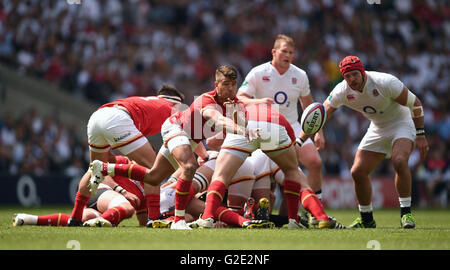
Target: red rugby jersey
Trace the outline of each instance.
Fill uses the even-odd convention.
[[[192,140],[193,139],[197,143],[218,133],[218,131],[214,131],[214,127],[205,126],[206,122],[201,113],[202,109],[208,106],[214,106],[225,116],[229,116],[224,105],[219,103],[216,89],[205,93],[196,98],[189,108],[183,111],[176,112],[169,118],[172,123],[176,123],[180,124],[184,131],[186,131]],[[235,97],[233,101],[238,104],[239,100]]]
[[[260,121],[274,123],[284,126],[288,134],[292,141],[296,140],[295,134],[292,127],[285,117],[281,113],[274,109],[272,109],[270,105],[264,104],[254,104],[246,106],[246,116],[247,120],[252,121]]]
[[[115,105],[121,106],[127,109],[134,122],[137,129],[146,137],[156,134],[161,132],[161,127],[165,120],[172,114],[173,104],[165,99],[160,97],[152,96],[144,97],[138,96],[128,97],[129,98],[119,99],[103,105],[99,108],[108,107],[112,107]]]

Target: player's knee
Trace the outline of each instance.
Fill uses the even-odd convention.
[[[189,177],[191,179],[193,178],[198,167],[197,164],[189,162],[189,163],[184,164],[182,167],[182,173],[186,176],[184,177]]]
[[[392,159],[392,163],[395,170],[397,171],[408,167],[408,159],[406,157],[402,156],[393,156]]]
[[[307,167],[308,171],[321,171],[322,167],[322,161],[320,157],[321,156],[315,156],[309,160],[305,166]]]
[[[366,177],[369,174],[366,171],[359,167],[352,167],[350,173],[351,171],[351,175],[354,181],[357,181]]]

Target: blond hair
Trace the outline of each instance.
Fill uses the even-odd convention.
[[[280,47],[282,42],[286,42],[289,45],[295,48],[295,44],[293,38],[290,37],[286,35],[282,34],[278,35],[274,43],[274,47],[272,48],[276,49]]]

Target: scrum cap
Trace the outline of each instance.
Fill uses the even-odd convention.
[[[354,70],[359,70],[361,73],[364,79],[365,79],[366,76],[364,67],[360,59],[356,56],[346,56],[339,64],[339,68],[342,75],[343,77],[346,72]]]

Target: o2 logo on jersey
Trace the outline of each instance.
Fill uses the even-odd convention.
[[[374,107],[370,106],[365,106],[363,109],[363,111],[367,114],[376,114],[377,112],[377,111]]]
[[[287,102],[287,103],[286,106],[289,106],[290,102],[288,100],[288,103],[287,100],[288,98],[286,93],[282,91],[277,91],[279,92],[276,92],[274,96],[274,100],[276,103],[281,105],[284,104]]]

